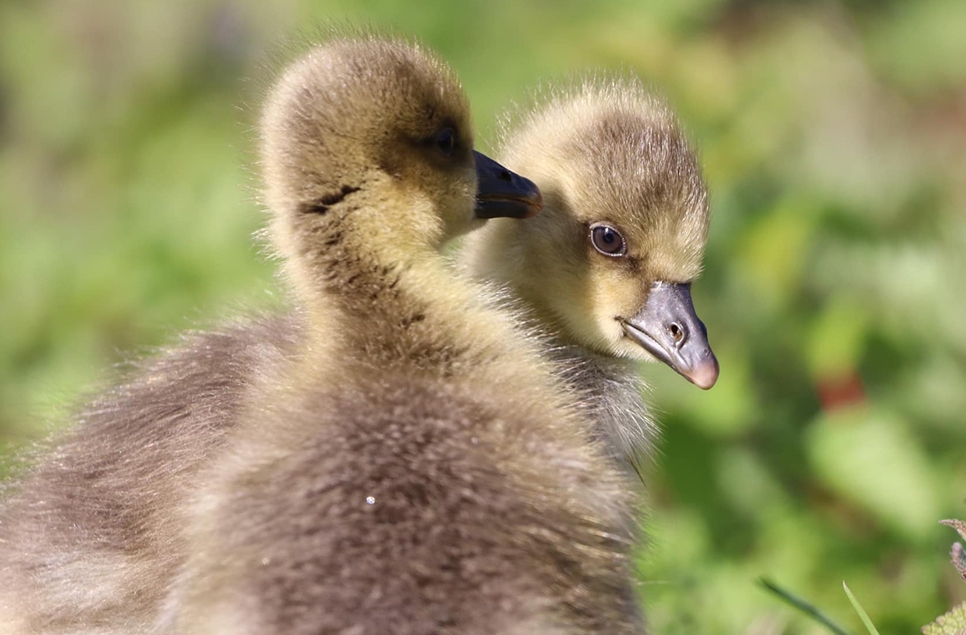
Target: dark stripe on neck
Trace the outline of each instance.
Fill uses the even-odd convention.
[[[314,201],[300,204],[299,209],[299,213],[310,214],[324,214],[328,212],[331,207],[341,202],[348,196],[358,191],[362,188],[345,185],[337,192],[329,193]]]

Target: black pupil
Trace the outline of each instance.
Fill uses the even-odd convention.
[[[437,145],[443,152],[448,154],[452,152],[455,146],[455,135],[452,129],[447,128],[437,135]]]
[[[609,254],[615,254],[621,251],[623,247],[623,240],[621,236],[615,229],[605,226],[594,228],[594,237],[595,246],[602,252]]]

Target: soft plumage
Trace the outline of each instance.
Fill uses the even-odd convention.
[[[541,187],[546,204],[540,216],[519,224],[497,220],[467,239],[462,258],[471,274],[506,288],[553,338],[552,348],[571,384],[583,392],[586,406],[617,457],[631,458],[652,448],[655,431],[644,400],[644,390],[633,361],[658,358],[706,389],[714,383],[719,372],[702,324],[691,305],[690,286],[701,270],[709,223],[708,193],[694,153],[668,105],[632,79],[589,80],[569,90],[552,91],[538,106],[518,117],[504,132],[502,158],[509,167],[527,175]]]
[[[473,227],[472,132],[458,85],[431,56],[398,43],[353,41],[322,47],[289,68],[271,95],[263,122],[263,158],[276,234],[311,311],[303,355],[280,374],[261,384],[239,420],[229,448],[208,468],[193,512],[190,557],[166,606],[164,626],[178,633],[619,633],[639,630],[628,559],[631,542],[622,511],[627,506],[620,477],[594,443],[568,392],[561,390],[530,339],[517,332],[512,314],[489,307],[478,287],[456,277],[438,251],[445,239]],[[418,141],[448,127],[459,141],[450,155]],[[343,134],[340,127],[352,116],[362,120]],[[330,99],[346,100],[343,110],[327,105]]]
[[[297,348],[301,327],[298,315],[249,319],[214,332],[185,334],[178,345],[130,368],[125,382],[95,399],[77,414],[70,431],[37,457],[37,464],[12,485],[0,509],[0,632],[4,635],[97,633],[103,635],[142,633],[153,620],[169,581],[185,557],[184,515],[187,494],[197,483],[199,467],[223,444],[253,385],[264,375],[271,376]]]
[[[558,386],[532,339],[517,332],[514,315],[492,308],[479,288],[455,277],[437,251],[446,240],[481,224],[475,216],[528,215],[540,202],[527,183],[477,154],[475,164],[490,189],[474,202],[474,159],[466,99],[451,72],[430,54],[405,43],[360,37],[335,40],[313,50],[289,67],[269,97],[262,122],[262,164],[274,238],[299,307],[292,315],[248,323],[217,333],[199,334],[136,371],[128,383],[93,402],[53,453],[42,459],[0,511],[0,633],[535,633],[639,632],[628,558],[631,543],[622,482],[593,441],[572,395]]]

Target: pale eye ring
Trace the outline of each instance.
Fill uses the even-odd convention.
[[[596,250],[603,255],[609,257],[623,257],[626,253],[626,243],[621,233],[614,227],[606,223],[600,222],[590,225],[590,237],[591,243]]]

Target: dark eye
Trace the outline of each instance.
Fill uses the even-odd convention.
[[[592,244],[597,251],[606,256],[613,257],[619,257],[625,255],[626,251],[625,240],[618,230],[611,226],[604,223],[596,223],[590,227],[590,236]]]
[[[441,152],[448,156],[452,154],[456,146],[456,136],[455,131],[451,128],[445,128],[437,134],[435,141],[437,146]]]
[[[672,338],[675,343],[680,343],[684,339],[685,333],[682,327],[676,322],[672,322],[667,328],[668,331]]]

